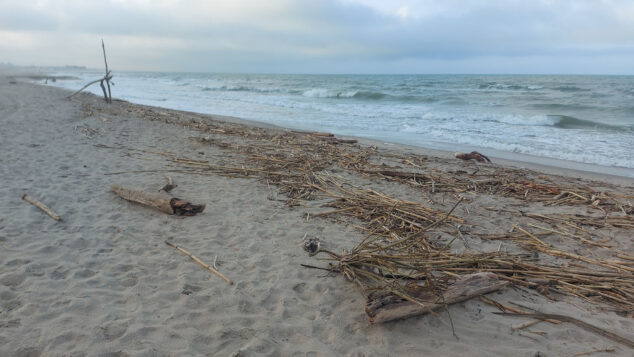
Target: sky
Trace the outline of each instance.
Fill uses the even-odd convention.
[[[114,70],[257,73],[433,73],[598,74],[634,74],[634,0],[224,0],[85,0],[0,0],[0,61],[21,65],[78,65],[98,68],[103,65],[101,38],[105,40],[110,68]]]

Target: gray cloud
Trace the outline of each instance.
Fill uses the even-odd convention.
[[[293,0],[171,1],[23,1],[0,0],[0,60],[28,64],[82,64],[99,67],[98,54],[90,55],[102,37],[106,39],[113,63],[124,69],[173,70],[181,71],[326,72],[491,72],[490,61],[498,62],[505,72],[525,72],[523,66],[539,57],[540,72],[556,72],[570,68],[583,73],[634,73],[634,51],[634,4],[627,1],[537,1],[501,0],[493,1],[421,0],[385,1],[363,0]],[[568,68],[559,64],[569,62]]]

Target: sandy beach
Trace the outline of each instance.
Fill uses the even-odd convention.
[[[477,298],[451,305],[432,314],[372,325],[364,311],[366,299],[357,286],[336,273],[306,268],[299,264],[325,267],[329,263],[311,256],[303,249],[304,238],[318,238],[322,248],[339,253],[353,249],[368,235],[362,218],[341,214],[318,215],[342,207],[332,206],[333,198],[315,191],[288,191],[288,185],[255,168],[285,157],[272,155],[290,138],[309,149],[318,144],[323,166],[313,168],[318,174],[345,182],[347,187],[414,202],[434,210],[441,217],[452,209],[456,222],[441,222],[428,232],[429,239],[456,255],[477,252],[527,253],[517,229],[508,237],[515,226],[543,234],[533,226],[550,227],[549,234],[537,235],[547,246],[570,253],[565,257],[527,251],[538,264],[587,265],[589,260],[634,269],[634,179],[504,161],[479,164],[458,160],[450,153],[363,140],[348,143],[352,138],[325,139],[243,120],[142,106],[115,100],[110,106],[92,94],[80,94],[69,101],[65,90],[0,77],[0,192],[5,201],[0,210],[0,356],[340,356],[573,356],[593,351],[592,356],[632,356],[632,348],[572,323],[540,322],[524,328],[511,329],[531,319],[493,314],[501,310]],[[486,297],[507,306],[569,316],[634,341],[633,288],[630,283],[623,294],[610,291],[581,297],[554,285],[544,291],[538,283],[510,285]],[[114,183],[155,193],[165,185],[167,175],[177,184],[171,195],[207,206],[203,213],[190,217],[173,216],[122,200],[109,190]],[[576,215],[581,229],[562,234],[560,226],[531,218],[530,214],[547,216]],[[232,286],[165,243],[166,239],[187,250],[234,282]],[[21,198],[24,193],[39,200],[63,218],[58,222]],[[415,172],[438,179],[427,182],[390,177],[386,171]],[[486,185],[486,181],[513,177],[516,191]],[[561,187],[593,192],[592,197],[576,198]],[[632,270],[617,270],[624,280],[632,278]]]

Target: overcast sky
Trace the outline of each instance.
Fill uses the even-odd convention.
[[[634,0],[628,0],[266,0],[85,0],[0,0],[0,61],[24,65],[82,65],[90,67],[102,67],[100,43],[102,37],[106,43],[110,66],[115,70],[294,73],[529,73],[634,74]]]

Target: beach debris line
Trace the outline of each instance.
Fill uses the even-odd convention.
[[[301,201],[332,199],[323,204],[333,210],[306,215],[311,218],[349,219],[354,227],[369,234],[356,248],[337,254],[318,248],[317,254],[328,254],[327,263],[320,267],[302,265],[339,274],[361,287],[365,297],[376,291],[390,292],[407,300],[416,301],[417,292],[421,289],[436,293],[440,302],[445,290],[461,276],[481,272],[495,273],[499,279],[533,289],[554,299],[557,293],[581,298],[593,304],[609,304],[609,309],[628,314],[633,310],[634,278],[630,255],[609,246],[606,232],[625,233],[634,227],[632,195],[611,185],[578,182],[561,177],[547,177],[531,170],[484,166],[477,177],[464,171],[456,161],[441,160],[455,170],[438,170],[427,166],[437,159],[414,154],[379,153],[377,148],[358,145],[334,145],[320,136],[250,127],[229,123],[201,122],[181,114],[165,115],[155,109],[122,104],[121,109],[136,113],[143,119],[190,127],[206,134],[209,140],[193,139],[205,145],[212,145],[240,156],[227,155],[238,160],[220,165],[180,159],[177,154],[140,151],[149,154],[167,156],[170,165],[153,171],[234,177],[252,177],[280,188],[278,193],[288,197],[287,206],[296,206]],[[370,188],[354,186],[339,174],[343,169],[348,174],[360,174],[365,178],[398,182],[443,197],[443,208],[449,207],[444,198],[454,197],[456,205],[463,199],[470,203],[478,195],[491,195],[518,200],[518,205],[537,201],[546,206],[567,206],[576,210],[564,215],[531,208],[527,211],[488,207],[483,208],[511,215],[518,220],[500,229],[504,232],[514,226],[510,233],[458,229],[456,225],[468,226],[470,222],[444,210],[435,209],[440,204],[430,197],[431,206],[418,202],[400,200]],[[484,240],[499,239],[511,242],[525,253],[508,255],[506,249],[485,253],[475,253],[476,248],[458,253],[451,247],[454,241],[460,241],[460,234],[479,237]],[[576,246],[583,244],[613,250],[604,256],[578,250],[554,245],[558,238],[577,241]],[[417,170],[405,170],[395,162],[409,164]],[[440,241],[439,232],[450,236],[448,241]],[[587,214],[581,211],[582,206],[588,207]]]
[[[26,194],[23,194],[22,199],[30,203],[39,208],[52,218],[57,221],[62,221],[62,217],[53,212],[53,211],[44,204],[39,201],[38,200],[31,197]]]
[[[197,263],[202,266],[206,269],[218,276],[224,280],[231,285],[233,285],[233,282],[226,277],[221,273],[220,272],[209,265],[203,262],[188,251],[166,240],[165,243],[166,244],[171,247],[181,252],[189,257]],[[215,259],[214,262],[215,264]]]
[[[400,168],[373,164],[371,158],[397,159],[402,162],[410,164],[422,170],[421,164],[430,160],[428,156],[412,154],[406,156],[387,153],[379,154],[376,147],[356,145],[335,145],[320,138],[332,137],[330,133],[322,133],[279,131],[230,123],[212,123],[185,117],[180,112],[166,112],[146,107],[139,107],[125,102],[120,109],[135,113],[144,120],[163,122],[169,124],[190,127],[208,135],[203,138],[192,137],[191,139],[207,145],[213,145],[223,149],[248,154],[248,161],[258,164],[258,170],[249,172],[266,179],[277,171],[278,179],[270,182],[276,184],[282,180],[288,182],[285,177],[297,177],[311,172],[318,172],[334,165],[350,171],[402,183],[434,193],[483,193],[558,206],[563,205],[586,205],[593,209],[609,212],[617,211],[630,216],[634,213],[634,209],[629,196],[612,191],[599,190],[577,183],[566,185],[553,183],[552,179],[529,170],[498,167],[487,167],[487,172],[477,176],[489,176],[485,179],[474,179],[472,174],[462,171],[432,171],[398,174]],[[301,186],[301,181],[293,179],[292,200],[312,198],[311,190]],[[248,146],[219,140],[219,136],[241,138],[250,141]],[[563,191],[574,193],[556,197]],[[391,171],[392,175],[379,173],[379,171]],[[106,109],[94,107],[90,110],[102,111]],[[238,177],[236,173],[225,176]],[[262,166],[268,166],[264,173]]]
[[[129,201],[139,203],[146,206],[154,208],[168,214],[183,216],[193,216],[205,210],[205,204],[197,205],[181,199],[167,196],[160,194],[146,192],[138,190],[132,189],[117,185],[111,186],[111,191],[118,196]]]
[[[111,81],[110,81],[113,77],[112,72],[108,68],[106,56],[105,45],[102,38],[102,47],[104,59],[105,69],[105,73],[104,77],[95,80],[88,83],[83,87],[75,92],[74,92],[65,98],[70,99],[75,95],[79,93],[91,85],[95,83],[99,82],[103,92],[106,103],[112,103],[111,89]],[[104,82],[107,84],[104,86]]]

